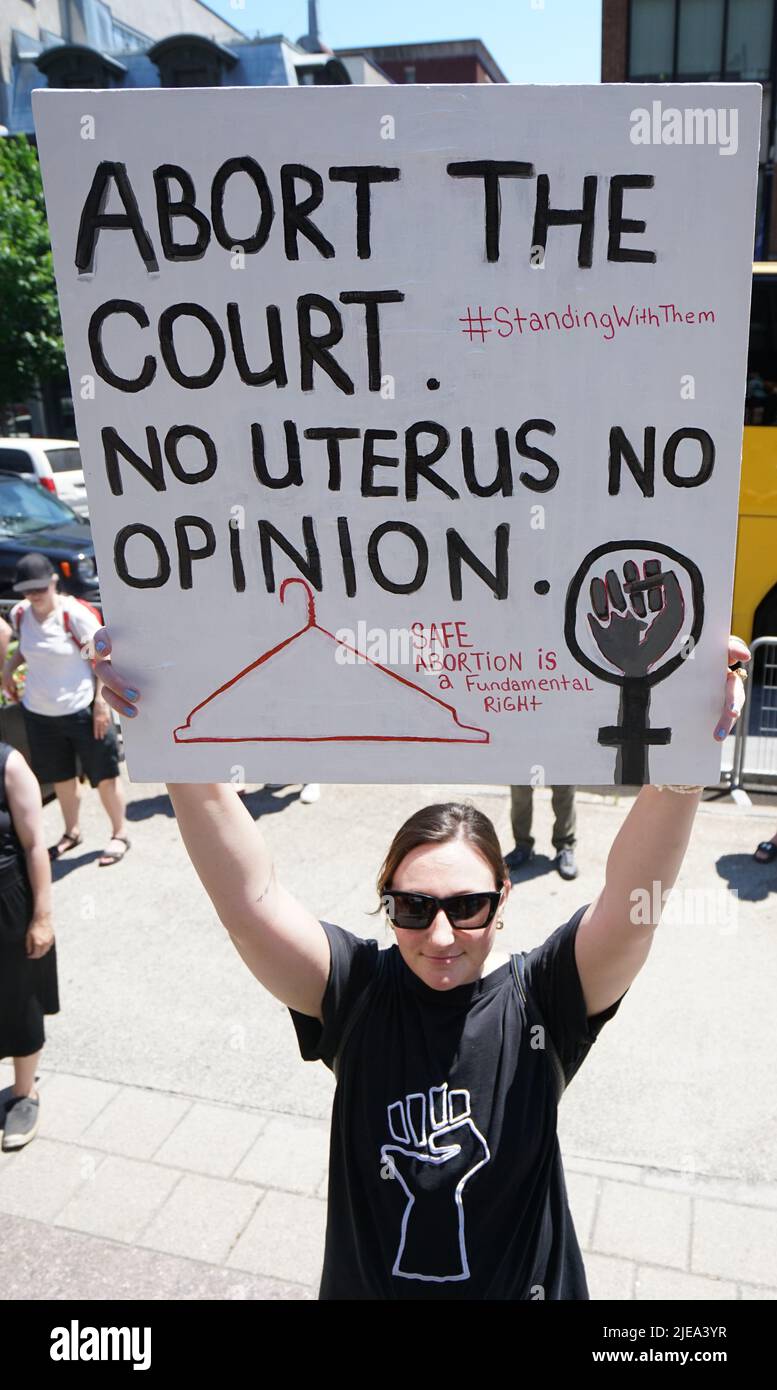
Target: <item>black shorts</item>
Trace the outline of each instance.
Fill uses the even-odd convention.
[[[103,739],[95,738],[93,731],[93,704],[75,713],[56,716],[38,714],[22,706],[29,747],[32,770],[41,783],[52,783],[70,780],[78,776],[77,758],[92,787],[96,787],[101,781],[118,776],[120,763],[117,734],[112,717]]]

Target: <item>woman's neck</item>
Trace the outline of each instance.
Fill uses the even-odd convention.
[[[480,978],[484,978],[505,963],[509,962],[509,954],[505,952],[493,950],[489,955],[484,962]]]

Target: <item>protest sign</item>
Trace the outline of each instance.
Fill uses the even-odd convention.
[[[104,605],[117,668],[142,690],[143,717],[122,721],[132,780],[632,783],[718,781],[720,750],[712,737],[722,700],[733,578],[762,89],[759,85],[365,87],[34,92],[34,109],[66,346]]]

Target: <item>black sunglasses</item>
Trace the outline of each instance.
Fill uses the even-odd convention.
[[[395,928],[423,930],[429,927],[440,909],[444,911],[453,928],[459,930],[483,929],[490,924],[497,910],[502,895],[500,891],[485,891],[461,894],[440,898],[426,894],[384,889],[381,902]]]

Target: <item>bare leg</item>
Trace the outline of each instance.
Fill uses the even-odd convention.
[[[65,781],[57,782],[53,784],[62,812],[65,826],[65,833],[79,835],[79,812],[80,800],[78,792],[78,781],[75,777]]]
[[[13,1059],[15,1077],[13,1091],[15,1097],[28,1096],[32,1099],[38,1099],[38,1092],[34,1085],[35,1073],[42,1053],[42,1049],[36,1053],[23,1057],[17,1057]]]
[[[125,812],[126,800],[122,780],[120,776],[112,778],[107,778],[100,781],[97,788],[103,805],[109,817],[113,835],[124,834],[127,828],[125,818]]]

